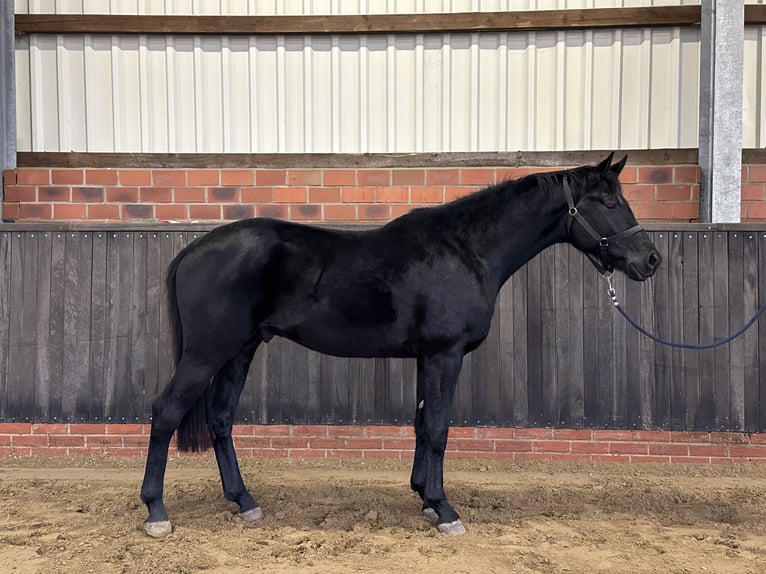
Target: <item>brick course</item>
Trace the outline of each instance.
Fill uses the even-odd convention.
[[[4,171],[3,214],[5,218],[23,221],[96,221],[103,222],[190,221],[221,222],[253,216],[263,216],[311,222],[373,223],[391,219],[418,207],[438,204],[463,196],[488,185],[550,168],[509,168],[505,167],[439,168],[349,169],[80,169],[21,168]],[[639,220],[688,221],[697,219],[699,196],[699,168],[694,165],[669,166],[627,166],[621,175],[625,195],[631,202]],[[744,165],[742,185],[742,219],[747,220],[766,219],[766,165]]]
[[[577,460],[640,463],[688,463],[703,464],[766,463],[766,433],[758,434],[657,431],[596,430],[455,427],[450,431],[446,459],[489,460],[503,461],[522,460],[570,461]],[[415,445],[413,429],[409,426],[235,425],[233,432],[235,445],[239,454],[246,457],[328,458],[337,457],[411,459]],[[141,456],[146,454],[150,429],[149,424],[60,424],[0,423],[0,455],[35,456]],[[171,454],[178,455],[177,451],[171,447]]]

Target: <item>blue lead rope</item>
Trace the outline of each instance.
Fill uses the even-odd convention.
[[[657,343],[670,347],[675,348],[697,350],[705,350],[719,347],[729,343],[741,335],[753,325],[766,310],[766,305],[761,306],[754,316],[741,328],[737,331],[724,339],[713,343],[698,345],[683,343],[678,343],[665,340],[649,332],[637,323],[634,319],[630,317],[617,300],[616,292],[611,283],[611,274],[605,273],[603,275],[608,284],[608,292],[614,306],[630,325],[644,335]]]

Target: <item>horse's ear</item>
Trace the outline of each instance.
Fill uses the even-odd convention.
[[[627,161],[628,157],[626,154],[620,161],[612,165],[610,169],[616,176],[620,176],[619,175],[623,169]]]
[[[600,163],[596,167],[597,172],[604,176],[605,176],[610,168],[614,153],[612,152]]]

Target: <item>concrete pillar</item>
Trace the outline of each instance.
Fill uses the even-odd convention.
[[[0,176],[3,170],[16,167],[16,113],[15,90],[15,41],[14,18],[14,1],[0,2]],[[0,221],[2,217],[2,203],[0,203]]]
[[[741,214],[742,103],[743,97],[744,0],[702,0],[702,12],[700,58],[700,111],[699,162],[701,170],[700,201],[700,221],[714,223],[739,222]]]

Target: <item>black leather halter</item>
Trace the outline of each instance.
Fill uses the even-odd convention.
[[[574,202],[573,196],[569,185],[568,178],[564,177],[563,186],[569,210],[569,217],[567,223],[567,236],[571,243],[572,236],[571,231],[574,223],[576,220],[586,232],[597,241],[598,247],[598,256],[595,256],[590,253],[586,253],[587,257],[602,275],[611,274],[614,268],[611,262],[608,249],[611,244],[642,231],[642,227],[638,224],[608,237],[598,233],[579,212]]]

